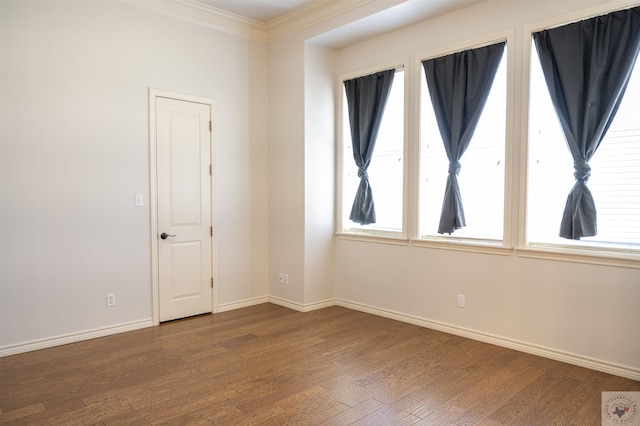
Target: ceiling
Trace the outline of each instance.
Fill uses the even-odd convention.
[[[270,42],[290,33],[320,24],[324,25],[325,31],[312,38],[312,42],[331,48],[340,49],[388,32],[392,31],[459,10],[487,0],[164,0],[122,0],[147,8],[232,33],[244,35],[262,41]]]
[[[315,0],[196,0],[197,2],[207,6],[219,9],[239,15],[248,18],[265,23],[274,19]]]
[[[388,8],[327,32],[315,38],[314,41],[325,46],[339,49],[373,37],[440,16],[480,3],[487,0],[403,0]]]

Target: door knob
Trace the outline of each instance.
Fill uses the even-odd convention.
[[[167,239],[169,237],[174,237],[177,235],[170,235],[166,233],[163,232],[160,236],[162,239]]]

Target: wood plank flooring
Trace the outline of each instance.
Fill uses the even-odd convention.
[[[166,323],[161,326],[13,356],[0,358],[0,423],[45,425],[146,424],[287,425],[600,425],[601,391],[640,391],[640,382],[634,381],[351,310],[335,307],[302,314],[270,303],[233,311]]]

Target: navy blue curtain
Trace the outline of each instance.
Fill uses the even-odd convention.
[[[460,159],[469,145],[491,89],[496,72],[504,52],[505,42],[422,61],[436,118],[447,156],[450,162],[438,232],[451,234],[455,230],[466,226],[463,205],[457,178],[461,169]]]
[[[351,221],[364,225],[376,222],[376,217],[373,196],[367,172],[374,150],[377,137],[387,100],[392,86],[395,70],[393,69],[361,77],[344,81],[345,92],[347,99],[354,159],[357,167],[360,183],[354,199],[350,216]]]
[[[597,235],[597,216],[595,202],[587,184],[591,171],[589,161],[597,150],[614,118],[624,94],[640,48],[640,8],[633,8],[547,30],[534,33],[533,37],[547,85],[569,149],[573,157],[576,182],[568,196],[560,227],[560,236],[571,240]]]

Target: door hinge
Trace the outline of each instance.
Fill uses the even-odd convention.
[[[210,164],[209,171],[209,172],[212,177],[212,164]]]
[[[212,132],[212,121],[209,121],[209,131]]]
[[[213,236],[213,228],[211,225],[210,230],[210,236]]]
[[[214,280],[215,279],[211,278],[211,288],[215,287],[214,286]]]

